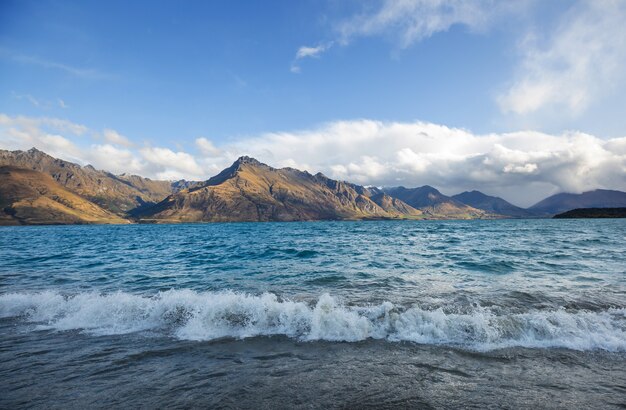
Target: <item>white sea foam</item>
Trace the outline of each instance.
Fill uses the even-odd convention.
[[[233,292],[210,292],[200,293],[189,290],[172,290],[148,297],[121,292],[107,294],[87,293],[65,296],[55,292],[0,294],[0,318],[14,317],[34,324],[35,329],[47,329],[59,331],[78,330],[95,335],[125,334],[142,331],[157,331],[185,340],[210,340],[227,337],[238,338],[274,335],[283,335],[305,341],[321,340],[354,342],[370,338],[431,344],[455,345],[477,350],[487,350],[514,346],[538,348],[561,347],[582,350],[626,351],[626,309],[611,309],[599,312],[555,310],[505,314],[480,307],[457,313],[445,312],[441,309],[427,310],[414,306],[404,309],[387,302],[374,306],[345,306],[326,293],[311,305],[301,301],[279,300],[275,295],[267,293],[258,296]]]

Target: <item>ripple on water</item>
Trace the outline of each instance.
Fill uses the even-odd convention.
[[[342,275],[328,275],[310,279],[306,280],[305,283],[309,285],[325,286],[341,282],[347,281],[346,277]]]
[[[485,273],[496,274],[507,274],[512,273],[516,271],[516,266],[513,262],[505,260],[496,260],[494,261],[460,261],[455,263],[456,266],[473,271]]]
[[[625,221],[578,221],[564,223],[547,220],[522,220],[518,221],[427,221],[319,222],[313,223],[263,224],[138,225],[126,227],[59,227],[1,228],[0,236],[0,283],[2,292],[52,288],[62,291],[82,288],[105,292],[147,292],[165,287],[263,292],[268,289],[313,297],[321,285],[349,301],[357,292],[359,300],[367,300],[367,294],[392,301],[412,298],[418,302],[430,298],[449,297],[447,291],[472,288],[482,299],[497,303],[503,289],[546,293],[579,292],[584,285],[596,300],[607,296],[607,292],[626,292],[626,251],[620,248],[626,229]]]

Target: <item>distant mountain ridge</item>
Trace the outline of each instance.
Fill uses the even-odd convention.
[[[395,187],[387,188],[366,187],[343,181],[334,180],[321,173],[313,174],[291,168],[277,169],[244,155],[218,174],[205,181],[160,181],[127,174],[118,175],[58,159],[34,148],[27,151],[0,151],[0,220],[0,224],[99,223],[155,222],[268,221],[383,219],[474,219],[547,217],[576,208],[612,208],[626,207],[626,191],[597,190],[578,194],[556,194],[527,209],[518,207],[501,198],[474,191],[448,196],[428,185],[416,188]]]
[[[479,191],[473,190],[475,191],[468,191],[452,196],[453,199],[470,206],[497,214],[510,217],[519,218],[535,217],[536,214],[526,209],[516,206],[501,198],[487,195]]]
[[[553,195],[545,199],[530,207],[529,210],[544,215],[549,216],[575,209],[582,208],[617,208],[626,207],[626,192],[611,190],[598,189],[596,190],[584,192],[580,194],[564,193]]]
[[[401,200],[413,207],[421,210],[435,217],[452,217],[462,219],[484,218],[497,216],[485,211],[465,204],[443,194],[431,186],[426,185],[421,187],[415,188],[396,187],[383,189],[383,191],[393,197]]]

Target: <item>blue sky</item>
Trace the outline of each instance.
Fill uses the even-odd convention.
[[[73,120],[97,127],[113,127],[127,134],[167,143],[206,134],[217,140],[268,131],[301,128],[336,119],[371,118],[402,121],[419,119],[489,131],[496,108],[489,95],[495,91],[494,78],[504,82],[514,60],[507,49],[511,45],[500,36],[470,35],[462,25],[408,49],[397,48],[392,39],[380,37],[356,41],[351,46],[334,48],[322,57],[301,62],[301,72],[295,76],[290,69],[296,50],[303,45],[316,45],[334,39],[333,22],[360,11],[360,1],[337,7],[331,2],[242,2],[232,1],[187,3],[163,2],[160,7],[152,7],[150,2],[15,2],[5,3],[2,36],[2,110],[14,114],[40,115],[42,110],[26,99],[18,100],[16,95],[29,95],[38,100],[54,102],[61,98],[70,109],[53,106],[43,112],[47,115],[71,116]],[[479,105],[466,103],[477,98],[485,102]],[[53,66],[59,64],[76,71]]]
[[[422,156],[417,162],[443,165],[432,157],[467,160],[504,147],[519,153],[509,169],[528,169],[524,182],[540,195],[561,190],[581,190],[592,186],[621,187],[625,178],[591,178],[578,185],[539,174],[546,168],[534,157],[528,134],[503,146],[507,133],[543,133],[546,141],[559,137],[566,146],[579,134],[592,136],[601,149],[621,158],[622,152],[609,150],[605,142],[626,136],[624,116],[626,105],[626,36],[621,22],[626,15],[625,1],[585,1],[409,0],[387,1],[149,1],[44,1],[4,0],[0,4],[0,111],[6,118],[0,122],[0,148],[22,148],[35,143],[61,157],[160,178],[206,178],[239,154],[251,153],[277,165],[293,165],[368,184],[438,184],[445,189],[485,187],[504,194],[513,181],[503,178],[500,184],[479,179],[464,181],[455,173],[442,177],[419,172],[420,164],[397,169],[405,147]],[[421,151],[417,145],[422,127],[441,130],[430,136],[444,146],[451,144],[443,128],[477,137],[497,134],[500,138],[476,151]],[[304,137],[303,152],[281,152],[271,143],[278,135],[297,146]],[[381,125],[368,146],[356,137],[368,121]],[[307,152],[319,136],[325,142],[331,133],[340,144],[325,146],[320,152]],[[387,135],[395,125],[408,127],[408,136]],[[363,150],[346,149],[343,157],[336,154],[338,147],[348,146],[356,140]],[[387,140],[396,151],[378,155]],[[78,132],[67,124],[85,127]],[[102,158],[122,158],[112,163]],[[381,165],[387,172],[372,171]],[[343,126],[345,132],[330,131]],[[546,148],[549,155],[557,148]]]

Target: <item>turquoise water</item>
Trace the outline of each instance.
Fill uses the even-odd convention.
[[[129,405],[175,398],[156,386],[132,397],[125,387],[158,382],[159,369],[169,369],[170,383],[186,391],[191,401],[173,401],[183,407],[194,404],[254,407],[258,400],[271,406],[277,400],[297,406],[357,405],[359,388],[345,380],[326,387],[326,400],[315,401],[325,380],[343,375],[365,385],[375,376],[386,390],[371,399],[383,407],[400,397],[407,399],[396,405],[445,407],[467,403],[481,407],[483,395],[503,405],[517,403],[529,389],[534,391],[529,406],[550,397],[565,398],[554,407],[600,402],[609,407],[624,402],[626,374],[626,220],[502,220],[498,221],[397,221],[98,226],[1,227],[0,233],[0,296],[2,380],[6,407],[13,407],[27,391],[37,405],[60,403],[69,390],[82,391],[82,405]],[[451,379],[460,386],[472,382],[482,394],[451,396],[443,388]],[[534,369],[536,376],[514,374],[502,361]],[[256,388],[237,393],[233,380],[261,383]],[[512,386],[498,390],[487,381],[496,376]],[[294,388],[310,399],[305,403],[290,401]],[[558,368],[562,375],[548,382],[540,376]],[[415,386],[414,375],[430,375],[435,379]],[[53,376],[31,383],[37,368]],[[210,386],[198,387],[199,380],[211,379]],[[70,362],[71,352],[83,352]],[[116,403],[111,395],[127,398]],[[415,396],[401,394],[414,388]],[[274,380],[269,375],[280,369]]]

